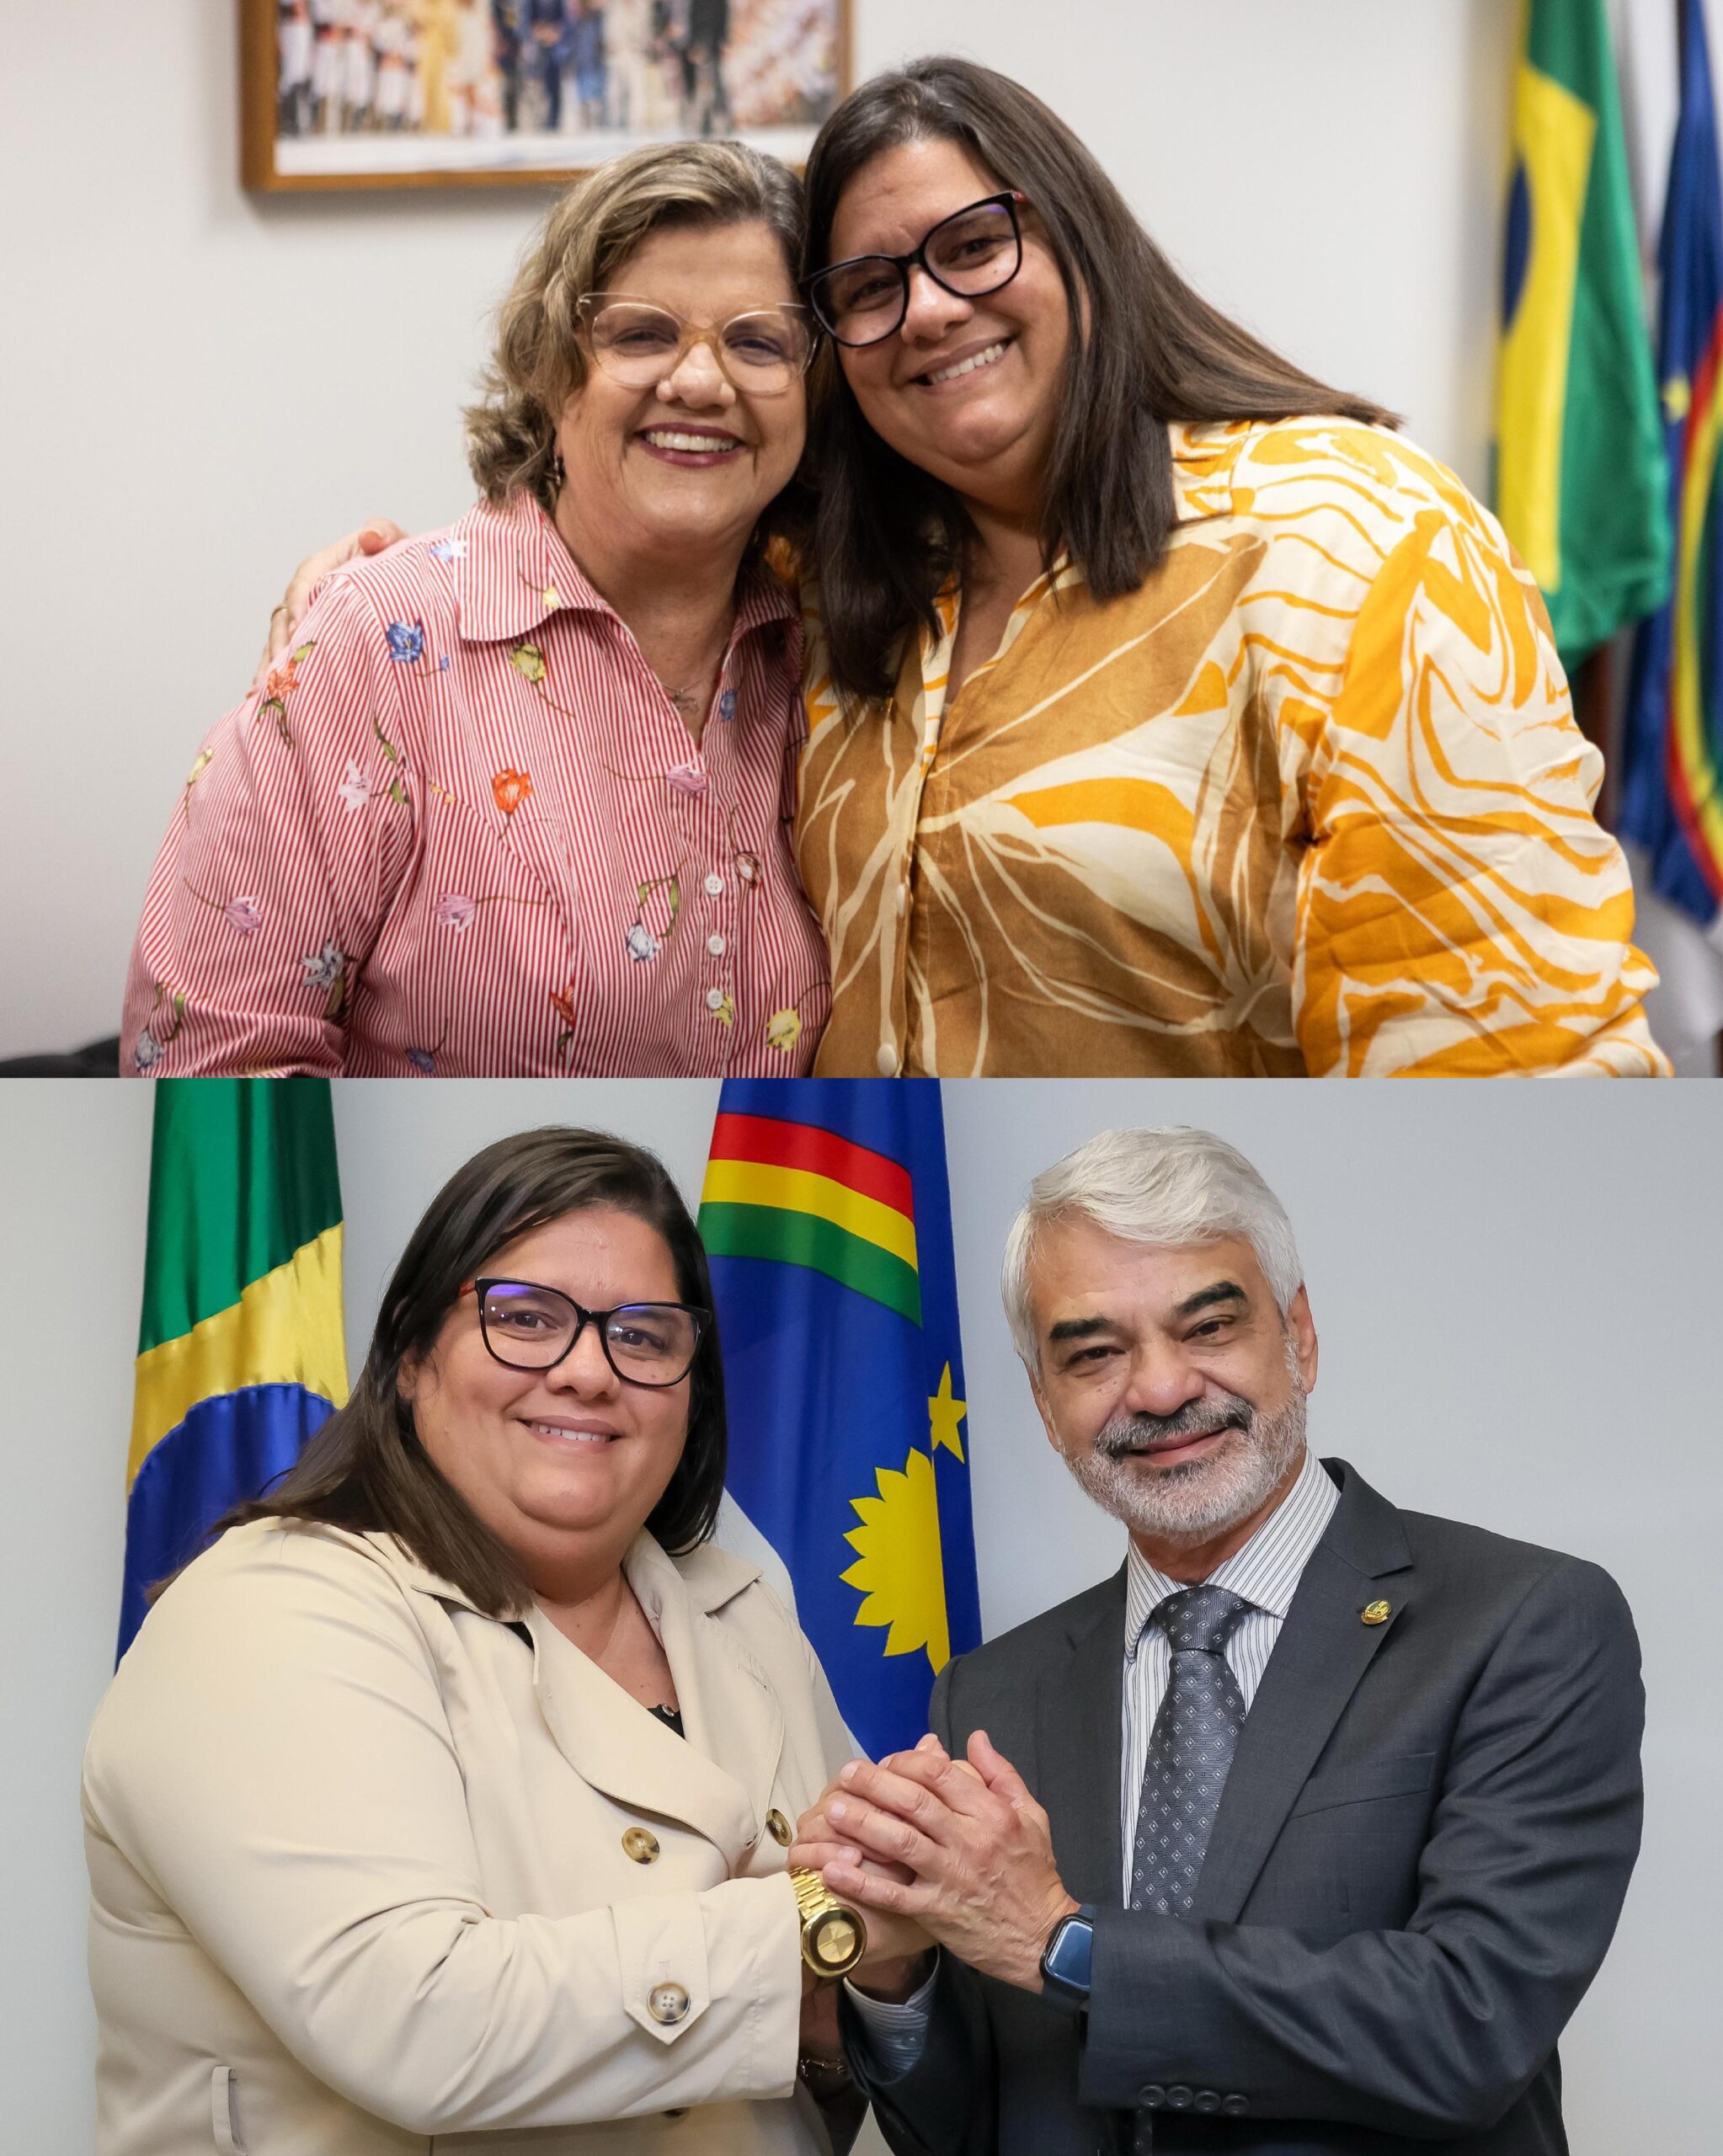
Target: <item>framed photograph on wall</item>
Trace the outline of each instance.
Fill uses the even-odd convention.
[[[817,129],[850,87],[850,0],[242,0],[242,179],[248,188],[266,191],[547,183],[568,179],[640,143],[698,136],[737,136],[795,163],[803,160]]]

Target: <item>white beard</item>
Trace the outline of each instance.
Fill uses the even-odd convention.
[[[1304,1451],[1306,1429],[1305,1396],[1289,1342],[1292,1390],[1282,1409],[1265,1414],[1236,1396],[1199,1402],[1169,1418],[1115,1416],[1098,1433],[1092,1449],[1080,1458],[1064,1457],[1075,1481],[1099,1507],[1138,1535],[1176,1545],[1200,1545],[1261,1508]],[[1189,1435],[1224,1426],[1230,1413],[1242,1417],[1242,1426],[1228,1427],[1224,1442],[1208,1457],[1157,1470],[1138,1470],[1121,1453],[1150,1425],[1156,1435],[1177,1431],[1189,1417]]]

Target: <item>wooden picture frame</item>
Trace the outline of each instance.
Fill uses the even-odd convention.
[[[822,120],[851,88],[851,0],[563,0],[561,30],[529,18],[555,13],[555,0],[240,0],[241,179],[246,189],[266,193],[558,184],[638,144],[707,133],[731,135],[800,165]],[[717,32],[717,45],[697,40],[701,29]]]

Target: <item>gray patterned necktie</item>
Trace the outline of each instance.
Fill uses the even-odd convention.
[[[1224,1646],[1251,1604],[1225,1589],[1208,1583],[1175,1593],[1162,1600],[1148,1621],[1165,1630],[1171,1651],[1169,1682],[1150,1735],[1139,1808],[1129,1903],[1131,1908],[1185,1918],[1192,1911],[1197,1883],[1245,1716],[1243,1695],[1224,1657]]]

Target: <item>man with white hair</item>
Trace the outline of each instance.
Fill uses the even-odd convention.
[[[916,1751],[848,1767],[801,1824],[791,1862],[816,1864],[843,1898],[917,1917],[938,1954],[883,1970],[843,2001],[846,2055],[894,2150],[940,2156],[1094,2156],[1096,2150],[1300,2156],[1440,2149],[1475,2156],[1562,2156],[1556,2041],[1608,1945],[1639,1843],[1642,1699],[1633,1624],[1615,1585],[1595,1566],[1390,1505],[1343,1461],[1319,1462],[1305,1448],[1305,1401],[1317,1378],[1317,1339],[1290,1222],[1250,1162],[1207,1132],[1108,1131],[1038,1177],[1009,1239],[1002,1283],[1007,1313],[1048,1438],[1084,1490],[1129,1530],[1126,1564],[1115,1577],[944,1668]]]

